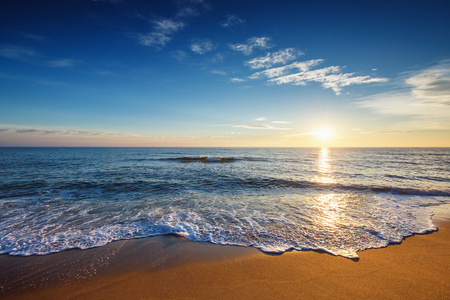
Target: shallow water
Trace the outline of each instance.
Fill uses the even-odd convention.
[[[0,252],[15,255],[46,254],[72,248],[85,249],[103,245],[111,241],[167,234],[175,234],[197,241],[255,247],[268,252],[282,252],[292,249],[314,249],[348,257],[357,257],[357,251],[369,248],[377,248],[401,241],[404,236],[435,230],[428,206],[450,203],[450,148],[411,148],[318,149],[308,148],[291,149],[191,148],[0,148]]]

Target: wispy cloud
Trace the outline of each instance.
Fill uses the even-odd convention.
[[[255,73],[249,77],[252,79],[257,79],[263,77],[269,78],[268,82],[280,85],[284,84],[299,85],[303,86],[310,82],[316,82],[321,83],[324,88],[333,90],[338,96],[341,92],[343,87],[351,85],[378,82],[385,82],[389,80],[386,78],[379,78],[368,76],[355,76],[355,73],[341,73],[341,67],[337,66],[331,66],[319,69],[313,69],[311,68],[323,62],[323,59],[316,59],[302,62],[295,62],[285,66],[269,69]],[[291,72],[299,69],[300,72],[292,73]]]
[[[364,97],[359,100],[356,104],[361,107],[371,109],[381,114],[392,115],[419,115],[424,112],[424,108],[416,98],[412,96],[410,91],[404,90],[396,91],[376,94],[369,96]]]
[[[189,19],[189,17],[199,16],[204,11],[209,10],[209,5],[202,0],[191,0],[187,1],[178,1],[177,3],[179,7],[172,18],[158,18],[149,21],[153,24],[153,31],[144,34],[142,33],[136,35],[138,43],[145,46],[153,47],[159,49],[163,48],[167,43],[171,41],[174,35],[186,27]],[[140,15],[139,18],[146,19]]]
[[[212,70],[210,71],[213,75],[214,74],[225,76],[227,75],[227,72],[219,70]]]
[[[34,34],[26,33],[20,33],[23,37],[36,42],[43,43],[48,41],[48,38],[44,36]]]
[[[217,55],[216,53],[212,59],[212,62],[215,63],[221,62],[225,59],[224,58],[223,54],[219,53],[217,53]]]
[[[188,56],[188,55],[185,51],[179,50],[175,50],[177,51],[172,51],[171,53],[172,57],[179,61],[184,61]]]
[[[329,66],[321,68],[314,68],[319,64],[323,63],[324,59],[313,59],[305,61],[297,61],[289,63],[305,53],[294,48],[287,48],[280,50],[266,53],[264,56],[260,56],[246,61],[245,64],[253,70],[264,69],[250,75],[246,78],[253,80],[262,79],[266,79],[269,84],[283,85],[288,84],[298,86],[304,86],[311,82],[320,83],[323,88],[333,90],[338,95],[340,95],[344,87],[355,85],[374,83],[383,83],[388,81],[388,78],[377,77],[366,75],[358,75],[354,72],[348,73],[341,72],[344,67],[336,66]],[[266,49],[274,47],[273,46],[269,37],[253,37],[244,44],[236,44],[230,45],[231,49],[242,52],[247,55],[252,54],[255,48]],[[278,64],[283,65],[278,67],[273,67]]]
[[[4,46],[0,48],[0,56],[10,59],[21,60],[28,60],[32,57],[36,57],[38,55],[36,51],[35,50],[30,48],[12,45],[7,45],[9,46]]]
[[[202,0],[186,0],[182,1],[177,1],[179,7],[177,12],[176,13],[176,17],[181,18],[189,17],[193,16],[194,17],[199,16],[210,9],[210,5],[206,2]]]
[[[289,130],[292,128],[287,128],[275,127],[271,125],[265,124],[236,124],[232,125],[215,125],[218,126],[225,127],[242,128],[254,130]],[[264,121],[266,119],[263,117],[261,117],[254,120],[260,121]]]
[[[49,66],[54,67],[59,67],[57,68],[66,67],[71,67],[75,66],[75,60],[71,59],[63,59],[59,60],[52,60],[47,62]]]
[[[8,74],[4,74],[0,73],[0,77],[13,80],[21,80],[35,83],[50,86],[67,86],[68,84],[64,82],[56,81],[43,78],[32,77],[28,77],[16,76]]]
[[[245,55],[249,55],[253,53],[254,48],[263,49],[268,49],[273,47],[270,42],[270,38],[266,37],[255,37],[248,39],[246,43],[244,44],[233,44],[229,46],[232,50],[244,53]]]
[[[450,106],[450,62],[443,62],[437,66],[424,70],[406,79],[406,83],[411,86],[412,95],[419,99],[423,99],[423,104],[435,105]]]
[[[11,135],[36,136],[50,136],[55,137],[59,136],[64,137],[105,137],[122,138],[161,139],[188,139],[211,138],[215,138],[218,136],[150,136],[137,134],[127,133],[128,134],[110,132],[90,130],[72,130],[60,129],[38,128],[30,128],[22,127],[14,125],[10,125],[0,124],[0,133],[5,134]]]
[[[242,19],[235,15],[228,15],[225,21],[219,23],[222,27],[226,28],[235,26],[241,24],[245,23],[245,20]]]
[[[153,21],[154,27],[154,31],[146,34],[138,34],[138,40],[141,45],[154,47],[159,48],[163,47],[171,40],[173,35],[184,27],[186,25],[181,21],[176,21],[169,19],[162,19]]]
[[[249,125],[231,125],[231,127],[240,128],[252,129],[261,130],[269,130],[267,129],[274,130],[290,130],[290,128],[282,128],[274,127],[270,125],[262,124],[251,124]]]
[[[192,51],[198,54],[204,54],[212,50],[213,49],[213,45],[211,41],[209,40],[202,40],[200,41],[196,41],[191,43],[190,47],[191,51]]]
[[[296,70],[304,72],[310,70],[311,68],[312,67],[317,65],[324,61],[322,60],[324,59],[314,59],[309,61],[297,62],[291,63],[291,64],[280,67],[273,68],[258,72],[255,73],[250,76],[250,79],[267,78],[271,78],[280,77],[289,73],[292,71]]]
[[[71,59],[58,59],[50,58],[40,54],[35,49],[14,45],[10,45],[6,46],[0,47],[0,56],[9,59],[11,59],[27,63],[49,67],[71,67],[75,65],[75,60]]]
[[[276,52],[268,53],[264,56],[255,58],[246,62],[246,65],[250,66],[250,68],[254,69],[267,68],[271,67],[276,64],[286,64],[287,62],[297,58],[299,56],[305,54],[300,51],[293,48],[286,48],[288,49],[281,50]]]
[[[7,131],[18,134],[35,135],[52,135],[57,136],[55,135],[72,136],[90,136],[111,135],[115,135],[115,134],[104,132],[95,131],[77,130],[69,130],[47,129],[25,128],[21,129],[8,129],[4,130]]]
[[[377,82],[385,82],[389,80],[386,78],[375,78],[368,76],[355,76],[355,73],[337,73],[341,70],[339,66],[330,66],[325,68],[299,72],[299,73],[292,74],[268,80],[279,85],[284,84],[301,85],[305,85],[309,82],[320,82],[324,88],[331,89],[338,95],[339,95],[343,87],[356,84],[361,84]]]
[[[360,132],[360,134],[407,134],[415,132],[411,130],[374,130],[376,131]]]
[[[230,81],[236,83],[244,82],[245,80],[244,79],[235,77],[236,78],[231,78]]]
[[[183,135],[179,136],[175,135],[168,135],[164,136],[158,135],[145,135],[129,133],[108,132],[102,131],[90,130],[39,128],[31,128],[14,125],[0,124],[0,144],[6,146],[78,146],[82,145],[87,146],[153,146],[186,146],[186,143],[191,146],[198,146],[200,142],[206,145],[211,145],[212,140],[229,138],[224,136],[204,135]]]
[[[265,121],[266,119],[266,117],[259,117],[254,120],[256,121]]]
[[[408,120],[413,120],[411,126],[415,128],[450,128],[450,61],[443,61],[431,67],[407,73],[401,84],[391,91],[383,93],[376,94],[362,98],[356,103],[359,107],[371,109],[377,113],[385,115],[395,115],[409,117]]]
[[[279,124],[288,124],[291,122],[285,121],[273,121],[270,123]]]

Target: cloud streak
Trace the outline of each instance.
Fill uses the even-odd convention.
[[[254,130],[290,130],[290,128],[285,128],[275,127],[270,125],[264,124],[239,124],[237,125],[216,125],[219,126],[223,126],[237,128],[242,128]]]
[[[33,41],[35,42],[44,43],[48,41],[48,38],[44,36],[38,35],[27,33],[20,33],[23,37]]]
[[[52,60],[47,62],[48,66],[53,67],[61,68],[64,67],[71,67],[75,66],[75,61],[72,59],[61,59],[59,60]]]
[[[191,51],[192,51],[198,54],[204,54],[212,50],[213,49],[213,45],[211,41],[209,40],[203,40],[201,41],[196,41],[191,43],[190,47]]]
[[[15,45],[10,45],[6,46],[0,47],[0,57],[2,57],[19,61],[43,66],[48,67],[55,67],[59,68],[64,67],[71,67],[75,65],[75,60],[71,59],[56,59],[50,58],[40,54],[32,48],[23,47]]]
[[[407,130],[376,130],[374,131],[362,132],[359,134],[407,134],[412,133],[415,131]]]
[[[240,128],[252,129],[261,130],[290,130],[290,128],[282,128],[274,127],[270,125],[262,124],[252,124],[248,125],[231,125],[231,127]]]
[[[42,78],[24,77],[5,74],[0,73],[0,77],[12,80],[21,80],[49,86],[68,86],[68,84],[64,82],[60,82]]]
[[[200,141],[207,143],[212,139],[224,138],[221,136],[216,136],[210,135],[200,136],[196,135],[186,136],[164,136],[152,135],[154,136],[126,133],[116,133],[100,131],[82,130],[70,130],[42,128],[30,128],[4,124],[0,124],[0,144],[5,145],[42,146],[66,146],[70,145],[73,146],[80,145],[81,141],[83,145],[96,146],[134,146],[138,145],[143,146],[152,146],[156,145],[165,146],[177,146],[184,145],[185,141],[193,140],[195,146]]]
[[[267,53],[267,55],[260,57],[258,57],[246,62],[246,65],[250,66],[251,69],[256,69],[267,68],[271,67],[276,64],[286,64],[287,62],[297,58],[299,56],[304,54],[304,53],[293,48],[288,48],[286,49],[271,53]]]
[[[210,9],[210,5],[204,1],[202,0],[187,0],[183,1],[178,1],[179,8],[176,14],[177,19],[178,18],[195,17],[199,16],[204,12],[209,10]]]
[[[60,135],[67,136],[96,136],[105,135],[114,136],[115,134],[110,133],[93,131],[71,130],[63,130],[43,129],[28,128],[24,129],[8,129],[7,131],[19,134],[38,135],[43,135],[62,136]]]
[[[187,26],[187,21],[189,17],[195,17],[200,15],[202,10],[206,10],[210,8],[203,0],[191,0],[178,3],[182,5],[176,12],[174,17],[170,18],[159,18],[150,21],[153,25],[153,30],[148,33],[143,33],[137,34],[137,39],[138,43],[144,46],[152,47],[158,49],[162,48],[173,39],[173,36]]]
[[[33,57],[35,57],[39,54],[33,49],[19,46],[12,45],[8,45],[10,46],[4,46],[0,48],[0,56],[10,59],[21,60],[21,61],[28,60]]]
[[[242,19],[235,15],[228,15],[225,21],[224,21],[218,24],[221,24],[219,25],[225,28],[233,27],[234,26],[245,23],[245,20]]]
[[[154,27],[154,31],[146,34],[138,34],[138,40],[141,45],[153,47],[157,48],[161,48],[165,46],[172,38],[174,34],[184,28],[185,24],[181,21],[176,21],[169,19],[162,19],[153,21]]]
[[[432,68],[423,71],[406,79],[405,81],[411,88],[412,95],[419,99],[423,99],[422,103],[424,104],[433,105],[450,106],[450,62],[446,62]]]
[[[272,68],[252,74],[249,79],[269,78],[268,82],[279,85],[288,84],[299,86],[305,86],[309,82],[314,82],[321,83],[322,87],[333,90],[338,96],[341,92],[343,87],[358,84],[364,84],[378,82],[387,82],[388,78],[379,78],[368,76],[355,76],[355,73],[342,73],[340,66],[331,66],[318,69],[311,69],[324,61],[322,59],[315,59],[301,62],[296,62],[280,67]],[[269,63],[275,61],[270,59],[272,56],[270,54],[264,58],[268,58]],[[283,59],[279,58],[276,62],[283,62]],[[292,54],[286,57],[293,58]],[[256,64],[255,66],[265,66],[262,64],[260,65]],[[270,63],[265,64],[270,66]]]
[[[280,77],[289,73],[296,70],[299,71],[305,72],[311,69],[311,67],[315,66],[323,62],[323,59],[315,59],[311,60],[302,62],[296,62],[280,67],[273,68],[258,72],[255,73],[250,76],[250,79],[268,78],[270,79],[271,78]]]
[[[227,75],[227,72],[221,70],[217,70],[216,69],[209,71],[213,74],[215,74],[225,76]]]
[[[255,37],[248,39],[246,43],[244,44],[231,44],[230,47],[233,50],[238,52],[242,52],[243,54],[248,55],[252,54],[254,49],[268,49],[273,47],[270,42],[270,38],[266,37]]]
[[[376,94],[362,98],[355,104],[360,107],[373,110],[375,112],[383,115],[402,116],[409,120],[413,120],[410,127],[419,129],[430,128],[439,129],[450,128],[450,61],[443,61],[432,67],[408,73],[401,84],[395,90],[388,92]]]
[[[319,69],[303,71],[293,74],[282,76],[269,80],[269,82],[279,85],[285,84],[300,85],[305,85],[309,82],[316,82],[321,83],[324,88],[333,90],[338,96],[341,92],[343,87],[351,85],[378,82],[387,82],[388,78],[375,78],[368,76],[355,76],[354,73],[339,73],[341,70],[339,66],[331,66]]]

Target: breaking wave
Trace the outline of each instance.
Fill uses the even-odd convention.
[[[207,149],[212,156],[204,156],[206,149],[70,149],[0,149],[3,159],[0,164],[0,253],[14,255],[41,255],[75,248],[84,249],[101,246],[115,240],[138,238],[167,234],[175,234],[191,240],[227,245],[252,246],[267,252],[279,253],[293,249],[321,250],[337,255],[354,258],[360,250],[384,247],[391,243],[399,243],[405,236],[437,230],[431,220],[432,214],[428,207],[450,203],[450,190],[448,174],[448,149],[340,149],[333,152],[314,149]]]

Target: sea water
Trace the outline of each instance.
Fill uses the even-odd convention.
[[[450,148],[257,148],[7,148],[0,148],[0,254],[21,255],[41,255],[73,248],[85,249],[104,245],[112,241],[168,234],[174,234],[191,240],[226,245],[251,246],[266,252],[280,253],[293,249],[323,250],[332,254],[353,258],[360,250],[384,247],[391,243],[399,243],[404,237],[436,230],[429,207],[450,202]]]

